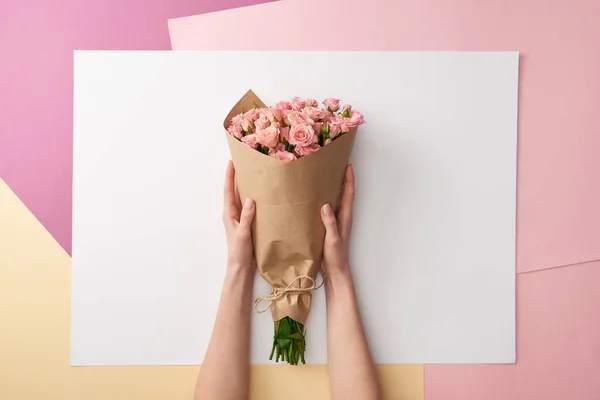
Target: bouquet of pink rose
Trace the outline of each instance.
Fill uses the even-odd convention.
[[[259,313],[271,309],[275,327],[270,359],[282,360],[294,365],[305,362],[304,354],[306,346],[304,326],[310,310],[311,292],[322,286],[315,283],[321,263],[325,230],[320,218],[320,209],[325,203],[336,205],[341,193],[344,173],[349,160],[358,126],[364,123],[363,115],[348,105],[340,107],[340,101],[332,98],[324,100],[321,108],[316,100],[295,97],[290,101],[281,101],[273,107],[266,107],[253,92],[249,91],[236,104],[225,119],[224,126],[236,172],[236,181],[241,198],[252,198],[257,206],[252,231],[258,273],[271,287],[271,294],[256,300],[255,308]],[[259,308],[262,301],[269,303],[266,308]]]
[[[324,107],[320,108],[316,100],[295,97],[290,101],[280,101],[273,107],[258,107],[255,103],[251,109],[233,116],[227,130],[231,135],[247,145],[265,154],[283,161],[289,162],[317,151],[350,130],[364,123],[364,116],[349,105],[340,108],[340,99],[328,98],[322,102]]]

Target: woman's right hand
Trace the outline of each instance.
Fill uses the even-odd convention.
[[[332,277],[341,274],[345,274],[349,272],[349,246],[353,215],[353,209],[355,189],[354,182],[354,174],[352,165],[348,165],[345,172],[343,194],[338,208],[335,214],[330,204],[325,204],[321,210],[321,218],[326,230],[323,253],[323,271],[325,276]]]
[[[254,272],[255,262],[251,231],[251,227],[255,212],[255,205],[253,200],[248,198],[244,200],[244,204],[241,203],[235,182],[235,170],[233,162],[229,161],[227,168],[224,192],[224,199],[223,220],[225,227],[228,249],[228,261],[227,265],[228,269],[236,271],[243,270]]]

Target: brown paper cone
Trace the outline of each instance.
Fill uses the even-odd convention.
[[[320,208],[327,203],[335,207],[340,196],[345,172],[355,139],[356,128],[318,151],[292,162],[287,163],[265,155],[245,145],[230,134],[226,134],[236,173],[236,179],[241,199],[250,198],[257,204],[252,234],[258,271],[262,278],[275,288],[284,288],[298,276],[310,276],[315,280],[321,264],[325,230],[320,217]],[[271,304],[272,318],[277,321],[287,316],[305,325],[311,303],[311,293],[287,295]],[[235,105],[225,120],[224,127],[228,127],[232,117],[253,107],[265,107],[264,103],[250,90]],[[311,283],[305,278],[299,285],[309,288]]]

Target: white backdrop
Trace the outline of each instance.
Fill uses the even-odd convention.
[[[353,155],[357,182],[357,195],[352,247],[352,267],[364,323],[376,363],[507,363],[515,360],[515,230],[518,52],[141,52],[86,51],[75,53],[72,310],[71,365],[122,365],[201,364],[216,312],[226,259],[225,240],[220,218],[222,186],[228,151],[221,125],[226,114],[247,89],[253,89],[267,104],[296,95],[315,98],[338,97],[364,113],[367,124],[360,128]],[[313,308],[307,324],[307,363],[326,363],[325,295],[321,289],[314,294]],[[252,363],[268,363],[274,328],[269,314],[252,316]],[[268,294],[269,288],[258,277],[254,297]]]

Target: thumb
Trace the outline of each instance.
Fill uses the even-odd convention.
[[[326,229],[326,237],[335,239],[339,238],[339,235],[336,218],[334,214],[330,205],[325,203],[321,209],[321,218],[324,225]]]
[[[255,210],[256,210],[254,201],[250,198],[246,198],[243,207],[240,218],[240,228],[244,231],[250,232],[251,225],[255,214]]]

